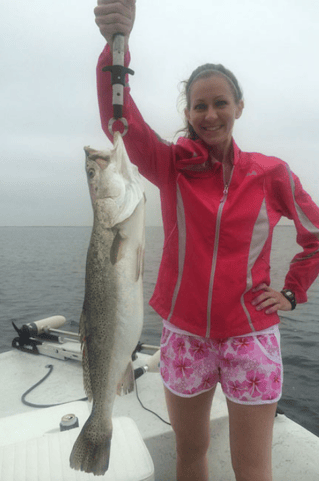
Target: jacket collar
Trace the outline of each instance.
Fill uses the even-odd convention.
[[[209,152],[205,144],[200,140],[192,140],[184,137],[180,137],[177,142],[175,151],[176,157],[176,166],[178,170],[192,170],[192,168],[196,168],[200,169],[201,164],[204,168],[205,163],[209,160]],[[233,150],[234,155],[233,160],[234,165],[238,164],[240,160],[240,154],[241,152],[233,138],[232,140]]]
[[[233,158],[233,164],[235,165],[239,163],[240,161],[240,157],[241,151],[235,142],[233,138],[232,140],[233,148],[234,157]]]

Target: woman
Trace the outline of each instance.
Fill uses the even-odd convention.
[[[282,369],[277,312],[290,310],[307,300],[306,292],[319,273],[319,210],[284,161],[260,154],[240,152],[232,137],[234,123],[242,114],[244,106],[241,90],[233,74],[220,65],[206,64],[193,72],[185,87],[187,132],[175,145],[164,142],[145,124],[129,93],[129,87],[125,88],[124,111],[129,127],[124,139],[130,159],[139,167],[140,172],[160,188],[165,239],[163,254],[156,288],[150,303],[164,320],[161,348],[161,368],[170,420],[176,435],[178,481],[208,481],[207,451],[210,439],[209,424],[211,406],[217,382],[221,382],[228,403],[232,463],[237,481],[271,481],[271,448],[274,417],[282,386]],[[108,122],[112,116],[110,74],[102,72],[102,67],[113,64],[110,49],[113,35],[119,31],[125,34],[126,66],[129,62],[128,39],[134,23],[135,0],[117,1],[100,0],[95,10],[96,22],[108,44],[101,55],[97,69],[99,104],[103,129],[109,137]],[[282,215],[294,220],[303,252],[295,256],[286,277],[284,289],[279,293],[270,287],[269,265],[272,231]]]

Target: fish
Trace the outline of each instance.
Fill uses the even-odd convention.
[[[143,324],[143,265],[145,242],[145,196],[142,179],[136,166],[131,163],[127,154],[121,134],[115,131],[112,150],[98,151],[85,146],[87,178],[93,210],[93,226],[87,255],[84,302],[79,325],[82,353],[83,380],[85,392],[92,404],[91,413],[74,444],[70,457],[70,468],[99,476],[105,474],[109,466],[112,432],[112,412],[116,394],[126,394],[134,389],[134,373],[132,363],[132,354],[139,341]]]

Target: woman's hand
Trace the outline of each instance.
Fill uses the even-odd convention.
[[[253,292],[264,291],[252,300],[252,305],[256,306],[256,310],[266,309],[265,312],[267,314],[271,314],[279,310],[288,311],[292,310],[292,306],[288,299],[280,292],[274,290],[265,284],[261,284],[251,291]]]
[[[112,50],[113,36],[118,33],[122,33],[125,38],[125,52],[127,49],[129,36],[133,27],[135,18],[135,6],[136,0],[98,0],[98,6],[94,9],[95,21],[99,28],[102,35],[106,40]]]

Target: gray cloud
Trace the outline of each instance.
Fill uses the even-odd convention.
[[[312,1],[298,2],[283,0],[263,2],[230,0],[216,5],[209,0],[202,0],[198,9],[191,0],[168,2],[161,0],[138,0],[136,24],[131,40],[132,66],[136,73],[131,79],[132,94],[147,122],[162,136],[171,140],[182,125],[182,119],[176,108],[179,84],[202,62],[221,62],[234,71],[243,87],[246,103],[244,114],[234,131],[235,140],[243,150],[258,151],[277,156],[287,161],[317,203],[319,203],[318,126],[319,97],[317,83],[319,72],[317,53],[319,35],[316,21],[319,11],[318,3]],[[95,66],[104,42],[94,22],[94,2],[58,0],[52,4],[33,0],[20,4],[9,2],[1,5],[1,18],[5,19],[2,31],[2,74],[0,78],[2,114],[1,124],[0,225],[89,225],[93,219],[85,177],[83,145],[104,149],[110,145],[101,129],[96,97]],[[147,224],[160,223],[160,209],[157,189],[147,183]]]

